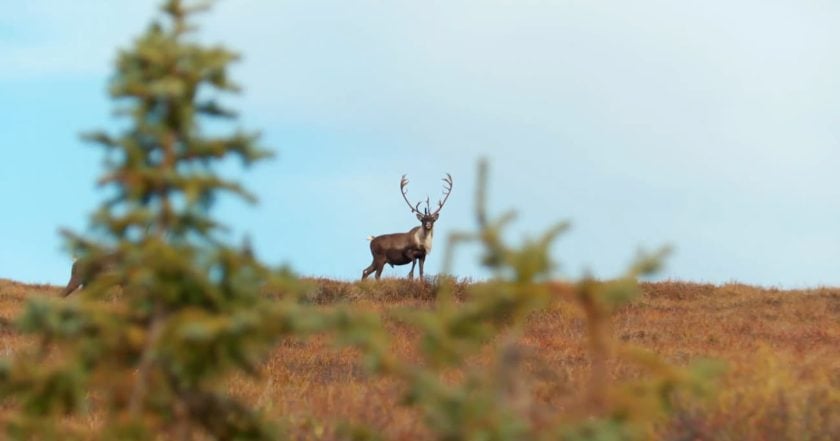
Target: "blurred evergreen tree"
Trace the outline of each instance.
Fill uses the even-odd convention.
[[[213,123],[211,136],[207,128],[210,119],[232,120],[237,116],[218,101],[220,95],[239,91],[228,75],[229,65],[239,57],[223,47],[209,47],[196,42],[191,17],[209,4],[189,5],[180,0],[167,0],[162,7],[162,16],[126,50],[120,51],[109,94],[120,106],[117,113],[129,121],[117,135],[97,131],[85,137],[106,149],[106,171],[100,181],[109,197],[92,218],[92,235],[85,237],[66,232],[74,250],[86,264],[88,283],[81,293],[65,299],[34,299],[29,302],[18,324],[39,342],[30,350],[0,363],[0,398],[8,404],[3,423],[8,437],[18,439],[192,439],[209,435],[216,439],[277,439],[277,432],[254,411],[225,393],[223,380],[231,371],[253,372],[278,335],[295,327],[297,301],[272,301],[260,293],[285,280],[256,261],[247,246],[237,249],[226,245],[220,236],[224,228],[209,212],[219,195],[228,194],[254,200],[242,187],[216,173],[218,163],[236,156],[247,166],[271,155],[257,145],[258,135],[245,132],[219,135],[221,124]],[[91,425],[79,424],[79,419],[94,413],[97,421]]]

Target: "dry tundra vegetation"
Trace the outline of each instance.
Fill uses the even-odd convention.
[[[234,117],[215,100],[215,94],[239,90],[227,77],[227,67],[237,56],[221,47],[205,47],[191,40],[188,19],[197,11],[178,0],[168,0],[161,19],[119,56],[110,91],[131,121],[121,134],[94,133],[87,138],[105,148],[108,160],[101,183],[114,191],[94,216],[88,237],[66,231],[67,244],[89,264],[85,289],[65,299],[57,287],[0,280],[0,320],[3,348],[0,364],[0,431],[6,439],[59,440],[334,440],[559,440],[832,440],[840,431],[840,289],[795,291],[676,282],[637,283],[658,269],[668,250],[640,255],[623,274],[609,280],[556,281],[549,249],[565,223],[514,247],[503,240],[510,213],[491,220],[485,207],[486,166],[480,165],[475,232],[452,235],[444,260],[449,263],[456,244],[469,240],[482,246],[482,263],[494,276],[488,281],[474,282],[441,276],[421,281],[391,280],[356,282],[305,279],[262,265],[246,248],[226,245],[210,212],[217,194],[227,192],[248,197],[244,189],[214,173],[217,161],[235,155],[248,165],[270,154],[256,145],[258,137],[247,133],[209,137],[200,130],[203,119]],[[93,272],[103,258],[114,264],[107,271]]]
[[[697,359],[711,357],[723,363],[724,369],[701,398],[676,396],[667,414],[653,420],[651,440],[835,440],[840,428],[840,290],[829,288],[800,291],[765,289],[736,284],[716,285],[675,282],[643,283],[640,298],[617,310],[611,321],[615,344],[645,348],[674,366],[683,367]],[[316,335],[309,338],[286,338],[269,352],[256,377],[236,374],[225,387],[282,425],[290,439],[340,439],[351,428],[365,427],[385,439],[434,439],[435,432],[426,427],[422,413],[403,402],[407,386],[390,378],[373,375],[363,368],[358,350],[337,347],[328,335]],[[553,299],[545,309],[531,314],[515,346],[520,357],[514,376],[522,389],[510,392],[517,408],[534,426],[549,425],[563,416],[581,416],[592,377],[586,316],[569,283],[548,283]],[[401,309],[434,310],[436,283],[389,279],[378,282],[353,283],[324,280],[305,280],[305,298],[322,309],[344,302],[384,317]],[[26,298],[35,295],[58,296],[58,287],[0,281],[0,316],[9,321],[18,315]],[[418,360],[418,331],[397,321],[386,321],[394,356],[407,360]],[[616,359],[608,362],[608,380],[620,385],[643,378],[644,373],[635,365]],[[492,368],[497,361],[492,349],[473,356],[466,365],[468,369]],[[3,334],[3,352],[8,355],[24,345],[28,338],[7,330]],[[461,281],[454,287],[458,305],[463,302],[471,286]],[[83,427],[98,424],[95,413],[76,422]],[[446,374],[455,379],[464,374],[456,370]],[[649,403],[636,403],[641,414]]]

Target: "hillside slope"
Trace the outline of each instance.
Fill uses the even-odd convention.
[[[644,296],[619,311],[613,319],[613,331],[618,340],[648,349],[677,365],[684,365],[697,358],[710,357],[724,361],[728,368],[708,402],[680,401],[672,419],[660,425],[660,439],[829,440],[840,431],[840,289],[833,288],[793,291],[757,288],[738,284],[717,285],[676,282],[643,283]],[[276,348],[258,379],[238,378],[228,386],[283,422],[298,439],[334,439],[336,428],[347,423],[368,425],[389,439],[421,439],[427,436],[416,411],[400,406],[401,388],[394,381],[368,376],[360,366],[354,349],[336,349],[326,337],[317,336],[304,340],[288,340]],[[585,321],[566,284],[554,283],[557,300],[548,310],[534,314],[521,341],[523,386],[530,392],[525,409],[536,424],[556,413],[570,411],[588,377]],[[328,307],[335,302],[351,302],[370,311],[385,312],[400,308],[430,308],[434,301],[433,285],[400,280],[360,283],[308,279],[311,301]],[[0,318],[12,321],[30,295],[58,296],[58,286],[28,285],[0,279]],[[395,342],[393,350],[402,357],[415,357],[415,334],[402,324],[388,323]],[[5,325],[2,333],[5,353],[24,346],[27,340]],[[611,375],[618,380],[642,375],[637,367],[618,362],[610,365]],[[490,362],[481,356],[473,362],[479,366]],[[463,281],[456,294],[462,296],[467,283]],[[95,424],[93,416],[79,424]]]

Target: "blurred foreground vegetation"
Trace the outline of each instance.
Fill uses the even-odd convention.
[[[840,342],[840,288],[788,291],[733,284],[715,285],[674,282],[641,283],[642,294],[634,302],[617,310],[612,320],[613,335],[619,343],[646,348],[673,365],[686,366],[690,361],[710,357],[724,362],[728,369],[718,377],[714,393],[701,400],[677,395],[668,414],[654,422],[654,440],[832,440],[840,428],[840,356],[836,350]],[[236,374],[226,380],[223,387],[280,426],[287,439],[313,440],[350,439],[346,434],[365,431],[385,439],[437,439],[418,409],[402,404],[406,386],[390,378],[370,374],[360,362],[359,350],[337,347],[329,334],[319,334],[304,338],[283,339],[273,347],[259,366],[259,375]],[[575,297],[572,284],[549,282],[553,300],[545,310],[532,314],[516,344],[522,358],[517,372],[528,401],[519,400],[527,420],[538,431],[559,416],[574,413],[586,398],[586,386],[591,375],[585,313]],[[392,279],[363,284],[320,279],[302,280],[305,301],[327,311],[345,304],[384,318],[383,325],[390,336],[393,356],[418,361],[419,334],[413,328],[387,317],[405,309],[432,310],[438,281],[429,284]],[[18,316],[29,297],[59,295],[56,287],[26,285],[0,280],[0,317],[7,322]],[[609,379],[618,383],[639,378],[644,373],[638,368],[616,359],[607,363]],[[8,328],[2,332],[6,355],[33,343],[32,339]],[[91,430],[102,422],[93,410],[86,415],[67,418],[63,423],[80,430]],[[471,356],[467,369],[484,369],[496,362],[492,350]],[[458,304],[464,301],[474,283],[459,280],[453,290]],[[455,381],[463,374],[456,368],[444,377]],[[278,292],[265,294],[272,299],[282,294]]]

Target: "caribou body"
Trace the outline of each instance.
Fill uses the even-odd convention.
[[[404,199],[421,224],[404,233],[387,234],[369,238],[370,242],[370,248],[373,259],[372,263],[362,271],[362,281],[375,271],[375,278],[379,279],[385,265],[404,265],[411,262],[412,266],[407,278],[413,278],[415,266],[419,261],[419,276],[423,278],[424,264],[426,255],[430,253],[432,248],[433,232],[434,223],[438,220],[440,211],[448,198],[452,188],[452,179],[448,173],[444,180],[444,198],[438,202],[438,207],[434,212],[430,211],[429,202],[427,197],[424,213],[419,210],[420,202],[413,206],[409,201],[406,192],[408,181],[404,174],[399,185]]]

